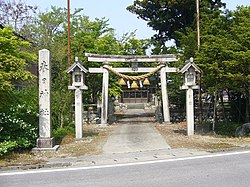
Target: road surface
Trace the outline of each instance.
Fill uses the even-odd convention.
[[[0,187],[33,187],[40,186],[45,187],[50,186],[55,187],[59,186],[64,187],[68,186],[72,187],[76,186],[93,187],[116,187],[120,186],[133,187],[141,186],[145,187],[160,186],[188,186],[192,187],[197,186],[228,186],[226,187],[235,186],[250,186],[250,151],[239,153],[235,153],[219,154],[195,157],[190,157],[158,161],[153,161],[141,163],[126,164],[76,168],[68,168],[44,170],[35,170],[23,171],[4,173],[0,173]]]

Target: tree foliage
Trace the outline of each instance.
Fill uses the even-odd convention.
[[[0,91],[13,89],[13,86],[14,82],[21,81],[27,81],[31,79],[33,77],[31,73],[26,70],[25,71],[25,67],[29,64],[26,62],[29,62],[35,59],[35,55],[32,54],[23,50],[22,49],[30,47],[30,45],[28,42],[20,40],[15,36],[13,35],[13,31],[8,28],[2,28],[4,29],[0,29]]]
[[[158,33],[154,35],[153,40],[158,41],[156,47],[164,49],[166,42],[172,39],[176,42],[177,46],[181,44],[179,40],[180,38],[178,32],[186,35],[188,31],[188,27],[194,29],[196,25],[195,23],[196,17],[196,2],[188,0],[135,0],[133,4],[127,7],[128,10],[147,22],[147,24],[154,30]],[[207,13],[216,10],[226,5],[220,1],[222,0],[204,0],[201,4],[201,10]]]
[[[234,12],[222,9],[227,5],[220,0],[208,0],[200,1],[200,19],[201,41],[201,46],[199,52],[197,48],[196,11],[196,1],[185,1],[173,0],[165,1],[159,0],[155,1],[147,0],[135,0],[133,4],[127,8],[128,10],[147,22],[152,29],[157,31],[153,38],[153,44],[156,48],[152,51],[157,54],[162,53],[167,53],[168,49],[166,46],[166,42],[172,39],[176,42],[176,52],[183,54],[183,58],[187,59],[191,57],[196,57],[195,60],[205,72],[203,79],[203,89],[205,92],[214,93],[214,92],[222,94],[225,90],[236,99],[236,101],[246,108],[240,112],[246,115],[245,121],[249,121],[249,45],[249,7],[240,7]]]
[[[226,89],[231,95],[238,95],[237,99],[239,103],[241,99],[244,99],[245,107],[239,115],[244,115],[243,121],[249,121],[249,102],[250,64],[249,54],[250,54],[249,46],[250,30],[249,32],[250,20],[250,7],[239,7],[235,12],[227,12],[223,15],[218,15],[218,17],[208,22],[209,21],[202,22],[204,26],[204,30],[202,34],[202,43],[200,51],[196,53],[196,60],[205,73],[203,79],[205,88],[211,93],[215,92],[218,93],[222,93]]]
[[[8,153],[9,151],[19,149],[26,149],[34,146],[38,134],[37,131],[38,117],[37,113],[38,105],[37,92],[32,89],[31,93],[28,89],[18,92],[14,90],[14,86],[26,85],[27,88],[28,84],[34,85],[34,77],[26,68],[36,59],[36,55],[31,52],[31,44],[18,34],[13,29],[19,30],[21,25],[25,20],[25,16],[28,16],[26,7],[20,4],[21,1],[17,4],[9,2],[0,1],[0,15],[1,19],[0,40],[0,98],[1,96],[0,105],[0,156]],[[4,27],[4,25],[8,25],[8,27]]]

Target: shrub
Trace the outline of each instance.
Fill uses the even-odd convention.
[[[12,106],[5,112],[0,113],[0,131],[1,135],[0,138],[2,154],[6,154],[7,152],[18,148],[21,149],[25,149],[30,148],[34,146],[37,138],[38,136],[38,114],[32,110],[32,108],[26,105],[18,105],[16,106]]]
[[[5,141],[1,143],[0,144],[0,157],[17,148],[18,146],[17,142],[15,141]]]
[[[216,134],[223,135],[231,137],[235,135],[236,128],[237,129],[240,125],[240,124],[232,122],[217,122],[215,126],[215,130]]]
[[[58,128],[52,131],[53,137],[55,137],[56,143],[59,144],[60,144],[63,138],[67,135],[74,134],[75,128],[69,125],[67,126],[66,126],[62,128]]]

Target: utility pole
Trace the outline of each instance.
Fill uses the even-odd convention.
[[[197,47],[199,53],[200,47],[200,0],[196,0],[196,13],[197,19],[196,17],[197,23]],[[202,93],[201,86],[201,73],[199,76],[198,85],[199,83],[198,98],[198,119],[199,123],[202,123],[202,118],[203,114],[202,109],[203,111],[202,106],[202,100],[201,93],[202,95],[201,91]]]
[[[199,9],[200,5],[200,0],[196,0],[196,4],[197,18],[197,43],[198,51],[200,48],[200,13]]]
[[[70,29],[70,0],[68,0],[67,3],[67,8],[68,12],[67,10],[68,22],[68,53],[67,58],[68,56],[67,60],[68,58],[68,65],[70,65],[70,52],[71,46],[70,48],[71,44]]]

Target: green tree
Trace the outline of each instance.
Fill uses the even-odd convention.
[[[33,78],[32,74],[26,70],[25,71],[25,67],[29,64],[27,63],[30,62],[35,59],[35,55],[20,49],[30,47],[30,43],[27,42],[19,39],[15,36],[13,35],[13,31],[8,28],[7,28],[0,29],[0,83],[0,91],[9,90],[13,88],[15,82],[20,81],[27,81]]]
[[[244,100],[245,106],[245,114],[243,119],[246,123],[250,121],[250,82],[250,40],[249,42],[250,36],[250,29],[249,31],[250,23],[250,6],[246,7],[238,7],[236,11],[232,15],[233,20],[232,25],[230,29],[231,38],[230,36],[230,42],[233,47],[228,49],[228,56],[232,57],[225,62],[227,65],[227,71],[225,76],[229,81],[229,88],[237,92],[241,93],[241,98],[245,99]]]
[[[249,17],[250,19],[250,7],[239,7],[236,11],[227,13],[226,15],[220,15],[215,19],[211,19],[211,21],[204,23],[205,33],[203,30],[201,50],[196,53],[196,60],[205,73],[203,79],[205,87],[210,93],[216,92],[221,94],[225,90],[238,95],[238,102],[240,102],[241,98],[244,98],[245,108],[244,121],[249,121],[249,73],[250,75],[249,43],[250,33],[248,28],[250,24]]]
[[[179,39],[179,35],[176,31],[183,33],[185,36],[189,30],[186,29],[190,28],[194,29],[196,24],[195,25],[196,15],[196,4],[195,0],[192,1],[188,0],[135,0],[133,4],[127,7],[129,11],[137,15],[142,19],[146,21],[149,26],[158,33],[154,35],[153,39],[157,41],[160,48],[164,48],[166,41],[173,39],[176,43],[178,47],[180,44]],[[226,5],[220,1],[222,0],[204,0],[201,4],[201,10],[207,12],[217,10]]]
[[[36,92],[28,92],[24,91],[18,92],[13,89],[15,85],[23,84],[28,85],[28,83],[34,83],[30,80],[34,80],[34,76],[29,72],[25,69],[28,65],[31,62],[35,59],[35,55],[27,52],[30,47],[30,43],[22,40],[13,35],[13,31],[8,28],[0,29],[0,98],[1,96],[0,105],[0,156],[8,153],[9,151],[20,148],[20,149],[33,147],[37,136],[37,119],[38,119],[36,111],[37,111],[37,96]]]

